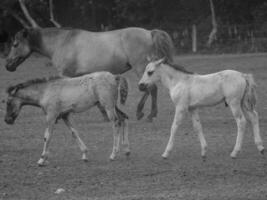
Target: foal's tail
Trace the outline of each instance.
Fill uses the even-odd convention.
[[[151,31],[151,33],[153,44],[153,50],[155,55],[158,59],[161,58],[165,57],[167,60],[168,61],[173,62],[174,52],[174,45],[172,40],[170,36],[167,32],[161,30],[155,29]]]
[[[246,81],[246,86],[243,98],[242,99],[242,105],[243,109],[245,109],[249,111],[251,111],[255,109],[257,97],[256,90],[256,84],[255,82],[252,74],[244,74],[244,77]]]
[[[119,76],[120,75],[116,76],[116,80],[118,84],[118,88],[120,97],[120,103],[124,105],[127,99],[128,93],[128,83],[125,77]]]

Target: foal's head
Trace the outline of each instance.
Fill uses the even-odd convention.
[[[140,81],[139,82],[139,90],[144,91],[152,85],[156,83],[156,82],[160,80],[159,70],[157,70],[162,63],[165,62],[165,58],[162,58],[162,59],[155,61],[149,62],[145,69],[145,71]]]
[[[18,116],[22,106],[22,99],[17,96],[17,92],[19,89],[19,87],[9,87],[7,90],[8,97],[7,98],[6,103],[6,107],[5,122],[8,124],[13,124]]]
[[[12,72],[16,70],[16,69],[23,61],[29,57],[32,52],[31,44],[33,39],[33,35],[36,35],[37,31],[38,30],[32,29],[24,29],[18,32],[17,32],[12,43],[12,45],[8,57],[7,55],[6,64],[6,68],[7,70]]]

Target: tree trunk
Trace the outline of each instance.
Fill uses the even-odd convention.
[[[195,23],[192,27],[192,49],[193,53],[196,53],[197,51],[197,29]]]
[[[53,0],[49,0],[49,6],[50,16],[50,20],[56,27],[61,28],[62,26],[54,19],[54,15],[53,8],[54,10]]]
[[[18,0],[20,4],[20,6],[26,18],[32,26],[32,27],[36,28],[40,27],[37,23],[31,16],[25,4],[24,0]]]
[[[15,19],[25,28],[30,28],[29,24],[16,12],[0,4],[0,9],[7,11],[11,16]]]
[[[217,28],[218,27],[216,19],[215,11],[214,7],[213,0],[209,0],[210,4],[211,13],[212,23],[212,31],[210,32],[207,44],[208,47],[210,47],[212,43],[216,40]]]

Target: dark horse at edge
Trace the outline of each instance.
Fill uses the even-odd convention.
[[[15,71],[18,66],[34,52],[38,53],[49,58],[58,71],[60,76],[74,77],[98,71],[108,71],[114,74],[121,74],[132,69],[140,78],[144,71],[145,67],[148,62],[147,57],[158,58],[164,57],[171,62],[173,59],[174,53],[173,42],[168,34],[164,31],[155,29],[153,30],[148,30],[141,28],[133,28],[135,27],[103,32],[91,32],[83,30],[66,28],[40,28],[24,29],[16,33],[12,46],[6,61],[6,69],[11,72]],[[145,91],[137,107],[136,119],[141,119],[144,114],[142,111],[149,94],[151,95],[151,112],[148,116],[148,120],[151,121],[157,116],[157,86],[153,85]],[[98,107],[104,116],[106,116],[104,110],[99,103]]]

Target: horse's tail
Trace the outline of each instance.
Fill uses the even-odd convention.
[[[153,49],[154,53],[157,58],[161,58],[165,57],[169,62],[173,62],[174,52],[174,45],[172,40],[170,36],[167,32],[161,30],[155,29],[151,31],[151,33],[153,44]]]
[[[117,77],[116,75],[116,80],[118,84],[118,88],[120,97],[120,103],[124,105],[127,99],[128,93],[128,83],[125,77],[118,75]]]
[[[255,82],[252,74],[244,74],[244,77],[246,81],[246,89],[245,87],[244,95],[242,99],[242,105],[243,109],[250,111],[254,110],[256,105],[257,96],[256,91],[256,84]]]

